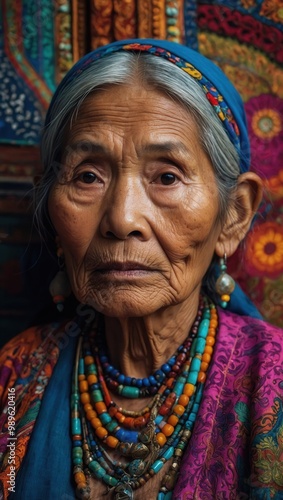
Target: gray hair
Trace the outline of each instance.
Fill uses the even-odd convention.
[[[63,91],[59,92],[52,104],[49,113],[49,122],[43,131],[41,146],[41,151],[44,170],[41,180],[36,189],[36,203],[35,218],[39,232],[43,233],[49,219],[47,205],[50,190],[58,178],[61,168],[60,164],[66,137],[76,117],[80,107],[89,94],[108,85],[119,85],[140,82],[147,84],[152,88],[160,91],[180,103],[194,116],[199,132],[201,144],[211,161],[219,190],[220,220],[224,219],[229,207],[229,199],[237,183],[237,179],[240,173],[240,158],[215,112],[205,96],[203,91],[193,78],[186,74],[173,64],[165,59],[149,54],[143,54],[127,52],[117,52],[94,62],[76,78],[66,85]]]

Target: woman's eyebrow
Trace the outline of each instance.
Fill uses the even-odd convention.
[[[111,150],[107,147],[100,143],[95,142],[88,140],[79,140],[68,144],[65,149],[65,157],[68,157],[74,154],[100,154],[109,155],[111,154]]]
[[[160,155],[164,154],[171,155],[180,155],[188,159],[192,159],[195,157],[190,150],[186,147],[182,141],[166,141],[164,142],[150,143],[142,145],[136,149],[138,159],[145,155]],[[102,143],[89,140],[78,140],[70,143],[66,146],[64,154],[65,161],[69,160],[74,156],[97,155],[113,159],[113,149],[110,148]]]
[[[139,149],[138,150],[139,157],[141,153],[154,153],[158,154],[163,153],[180,153],[186,155],[191,154],[191,153],[183,143],[184,142],[178,141],[168,141],[164,142],[148,144],[147,144]]]
[[[165,141],[167,142],[153,143],[147,144],[140,147],[137,152],[139,156],[144,153],[176,153],[180,152],[188,155],[189,151],[185,145],[180,141]],[[103,144],[88,140],[81,140],[73,142],[67,145],[66,150],[66,156],[75,153],[89,153],[111,154],[111,150]]]

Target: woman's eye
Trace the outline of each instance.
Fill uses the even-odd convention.
[[[95,173],[91,172],[82,172],[78,177],[78,179],[87,184],[90,184],[96,182],[98,179],[97,175]]]
[[[177,176],[171,173],[165,173],[160,176],[161,183],[164,185],[168,185],[175,184],[173,183],[177,180]]]

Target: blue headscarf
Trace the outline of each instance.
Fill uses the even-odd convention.
[[[115,42],[99,48],[85,56],[77,62],[67,74],[58,87],[53,97],[46,119],[46,125],[48,125],[53,104],[59,95],[67,88],[69,84],[88,68],[96,61],[102,58],[119,51],[131,51],[147,53],[166,59],[177,66],[197,82],[201,88],[221,122],[230,139],[237,151],[240,159],[240,168],[241,172],[245,172],[249,170],[250,160],[250,151],[245,113],[242,100],[239,94],[221,69],[209,60],[197,52],[189,48],[176,43],[162,40],[150,39],[132,39]]]
[[[246,119],[243,103],[239,94],[230,81],[218,66],[197,52],[185,46],[164,40],[150,39],[132,39],[115,42],[97,49],[86,55],[76,63],[64,78],[58,87],[52,99],[46,119],[46,127],[50,123],[53,104],[59,95],[66,90],[73,80],[79,78],[81,74],[97,60],[119,51],[126,51],[148,53],[165,59],[174,64],[187,74],[188,78],[192,78],[198,83],[222,124],[228,136],[238,153],[240,161],[240,169],[241,173],[248,171],[250,166],[250,151]],[[237,284],[227,308],[239,314],[244,314],[261,319],[259,312]]]

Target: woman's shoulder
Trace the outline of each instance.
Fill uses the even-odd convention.
[[[20,351],[23,346],[26,351],[30,351],[34,347],[35,347],[40,343],[41,339],[41,328],[43,327],[37,326],[33,326],[14,336],[1,348],[0,353],[0,360],[2,361],[7,356],[16,354],[19,350]]]
[[[26,371],[28,370],[28,366],[37,365],[41,362],[48,351],[52,350],[52,345],[58,352],[58,332],[62,331],[63,323],[51,323],[49,324],[33,326],[12,338],[9,342],[2,347],[0,351],[0,402],[5,399],[8,388],[13,387],[18,378]]]
[[[61,327],[65,324],[57,322],[55,323],[50,323],[39,325],[32,326],[20,333],[11,338],[0,350],[0,363],[3,363],[6,358],[11,356],[16,357],[26,355],[30,353],[35,349],[38,348],[50,333],[55,332]]]
[[[227,311],[219,311],[219,329],[217,337],[217,344],[216,348],[217,352],[226,353],[229,358],[230,355],[230,361],[236,359],[236,364],[240,359],[251,365],[259,364],[262,370],[264,366],[278,366],[283,363],[283,330],[263,320],[247,316],[243,316]]]
[[[220,318],[220,323],[222,327],[231,332],[235,332],[236,336],[243,335],[248,335],[255,336],[259,339],[268,341],[271,337],[273,340],[278,339],[279,341],[283,341],[283,329],[269,323],[263,319],[256,318],[249,316],[240,315],[229,311],[225,311],[221,310],[219,314]]]

